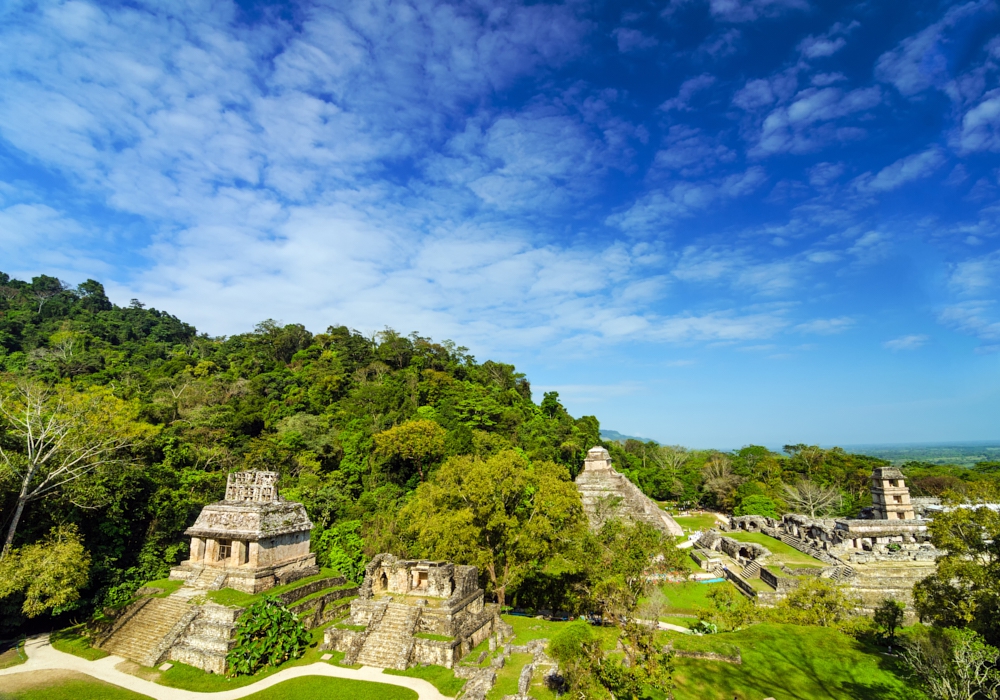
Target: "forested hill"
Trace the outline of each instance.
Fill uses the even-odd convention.
[[[371,338],[338,325],[315,335],[301,325],[265,321],[246,334],[211,339],[175,317],[133,301],[126,309],[111,304],[99,282],[89,280],[74,289],[49,276],[35,277],[29,284],[0,273],[0,365],[8,407],[16,404],[16,385],[30,382],[66,404],[66,395],[100,395],[131,422],[120,430],[143,436],[130,442],[129,466],[102,470],[27,502],[13,541],[14,547],[40,541],[60,525],[75,525],[92,560],[81,599],[65,607],[80,608],[123,598],[139,583],[161,577],[187,551],[182,533],[204,504],[222,498],[227,471],[258,468],[281,471],[283,496],[304,502],[317,528],[313,539],[362,541],[368,554],[390,544],[397,513],[409,493],[451,455],[492,455],[505,448],[515,448],[531,461],[554,461],[576,474],[586,450],[599,442],[599,422],[593,417],[572,418],[552,393],[535,405],[528,380],[510,364],[477,361],[465,348],[387,329]],[[25,450],[7,424],[1,438],[8,457],[0,486],[0,520],[7,535],[22,482],[17,461]],[[0,617],[10,624],[20,621],[19,598],[0,599]]]

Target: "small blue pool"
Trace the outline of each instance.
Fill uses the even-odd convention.
[[[701,583],[706,583],[704,584],[713,583],[717,583],[726,581],[726,579],[724,578],[714,578],[712,579],[702,580],[698,582]]]

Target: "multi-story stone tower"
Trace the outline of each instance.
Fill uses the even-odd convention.
[[[872,485],[871,490],[873,503],[872,507],[874,519],[881,520],[914,520],[915,516],[908,489],[905,485],[903,476],[900,470],[894,467],[876,467],[872,474]]]

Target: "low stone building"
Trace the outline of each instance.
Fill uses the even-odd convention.
[[[226,587],[254,594],[319,572],[314,555],[310,551],[310,533],[312,525],[302,504],[282,500],[277,489],[278,472],[249,471],[228,474],[225,500],[204,506],[195,523],[184,532],[191,537],[190,558],[171,570],[170,578],[183,581],[196,588],[215,589]]]
[[[931,544],[927,520],[917,518],[902,473],[896,468],[878,467],[873,470],[872,481],[873,507],[866,512],[872,517],[856,519],[818,519],[799,514],[786,514],[780,520],[759,516],[731,517],[731,529],[759,532],[780,540],[828,565],[818,575],[838,580],[862,600],[862,610],[873,610],[885,597],[892,597],[909,605],[912,601],[912,588],[915,583],[933,572],[936,559],[944,553]],[[759,564],[743,569],[755,576],[766,556],[749,556]],[[767,584],[765,574],[760,574]]]
[[[351,615],[345,623],[328,628],[325,633],[324,648],[346,652],[344,662],[401,670],[416,664],[434,664],[451,668],[466,654],[491,635],[504,633],[506,626],[500,619],[498,605],[485,603],[483,589],[479,586],[477,568],[445,562],[399,559],[390,554],[380,554],[367,565],[365,577],[357,598],[351,604]]]
[[[607,518],[616,517],[635,522],[645,522],[668,535],[676,537],[683,536],[683,531],[673,518],[642,492],[633,482],[613,468],[609,452],[604,447],[596,446],[588,451],[583,469],[575,479],[591,529],[597,530]]]

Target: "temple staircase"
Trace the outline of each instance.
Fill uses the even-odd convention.
[[[389,602],[381,619],[368,634],[362,647],[356,658],[356,663],[368,666],[406,670],[414,643],[413,636],[422,608]]]
[[[157,665],[177,635],[183,632],[184,628],[197,611],[184,600],[170,597],[149,599],[137,612],[100,644],[100,648],[107,652],[136,662],[145,666],[153,666]]]
[[[746,564],[743,568],[742,573],[742,578],[747,579],[756,578],[760,576],[761,566],[758,562],[754,560]]]
[[[208,567],[206,566],[193,577],[186,582],[185,586],[201,590],[219,590],[224,587],[228,576],[227,572],[214,567]]]

